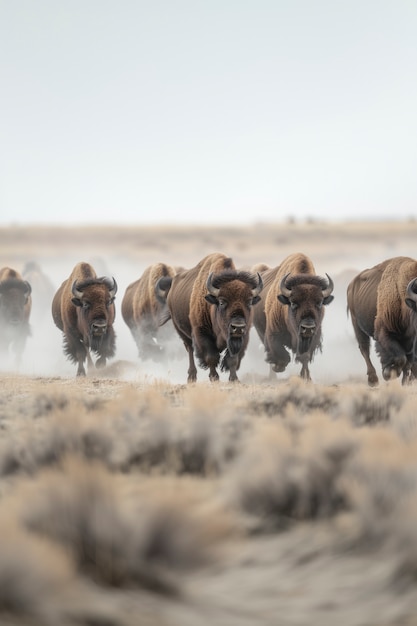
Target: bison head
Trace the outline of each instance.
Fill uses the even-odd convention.
[[[208,293],[205,298],[210,304],[214,305],[212,312],[212,318],[215,331],[219,332],[226,345],[230,355],[237,355],[244,344],[244,340],[248,338],[248,334],[252,321],[252,308],[260,299],[259,295],[263,287],[262,279],[259,273],[255,275],[248,272],[229,270],[214,276],[212,272],[208,277],[206,285]]]
[[[323,278],[314,275],[304,274],[296,275],[290,278],[287,273],[282,279],[280,285],[280,292],[277,297],[281,303],[288,306],[288,326],[292,339],[294,352],[298,355],[313,352],[321,343],[321,325],[324,314],[323,306],[333,301],[334,297],[332,293],[334,286],[330,277],[326,274],[328,281]]]
[[[31,293],[31,287],[28,282],[17,278],[12,278],[4,280],[0,284],[0,317],[2,322],[10,326],[19,326],[27,321],[27,307]]]
[[[117,284],[114,278],[110,279],[106,277],[95,279],[90,279],[79,283],[75,280],[72,286],[72,303],[79,309],[79,318],[84,331],[89,335],[91,347],[105,335],[109,326],[112,325],[115,317],[114,301],[117,290]]]

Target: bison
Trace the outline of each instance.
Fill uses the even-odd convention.
[[[168,293],[167,298],[168,311],[161,323],[171,318],[175,328],[183,342],[189,357],[188,382],[195,382],[197,378],[197,371],[194,359],[194,352],[202,369],[209,369],[209,377],[211,381],[216,381],[220,378],[217,369],[222,351],[221,371],[229,371],[229,381],[238,381],[237,373],[248,344],[250,329],[253,317],[253,307],[260,299],[259,295],[263,287],[261,277],[248,272],[237,270],[231,258],[219,253],[213,253],[201,260],[195,267],[178,273],[169,281],[161,279],[158,286],[163,282]]]
[[[317,350],[321,349],[322,335],[323,306],[333,301],[333,282],[326,273],[327,279],[317,276],[312,261],[302,253],[295,253],[287,257],[279,266],[267,269],[261,272],[264,288],[261,298],[262,302],[254,311],[254,325],[265,348],[266,358],[273,372],[284,372],[291,359],[288,349],[292,351],[296,361],[302,364],[300,375],[302,379],[310,380],[309,364]]]
[[[161,278],[168,278],[168,283],[176,273],[175,269],[163,263],[157,263],[146,268],[140,278],[128,285],[122,300],[121,307],[122,316],[132,335],[138,349],[139,356],[144,359],[151,358],[157,360],[163,354],[163,347],[158,341],[161,329],[159,322],[167,307],[166,300],[167,293],[162,284],[155,290],[156,285]]]
[[[36,332],[36,328],[43,325],[46,321],[50,322],[49,312],[52,300],[56,290],[53,284],[47,275],[42,270],[39,264],[35,261],[28,261],[23,269],[22,274],[23,279],[28,281],[32,287],[32,291],[31,295],[32,299],[31,322]]]
[[[115,355],[115,340],[116,336],[113,327],[115,316],[115,308],[114,301],[117,290],[115,278],[97,277],[96,272],[90,264],[82,262],[75,266],[69,278],[64,281],[55,294],[52,303],[52,315],[55,325],[64,333],[64,352],[71,361],[78,364],[77,376],[85,376],[84,362],[87,358],[88,365],[92,367],[91,351],[99,355],[95,365],[98,368],[106,366],[106,359]]]
[[[23,279],[20,273],[13,269],[8,267],[3,267],[0,271],[0,352],[4,353],[8,353],[10,348],[14,353],[16,360],[16,365],[19,365],[25,348],[27,339],[31,332],[30,328],[31,300],[31,286],[29,282]]]
[[[370,358],[370,339],[375,340],[375,349],[380,359],[383,377],[386,381],[398,377],[402,374],[402,385],[416,378],[417,372],[416,358],[417,354],[416,340],[417,336],[417,261],[411,258],[399,256],[384,261],[371,268],[361,271],[349,284],[347,290],[347,310],[351,320],[360,351],[366,363],[368,383],[371,387],[378,385],[378,376]]]

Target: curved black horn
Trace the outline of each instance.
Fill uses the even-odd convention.
[[[288,298],[291,296],[291,290],[286,287],[286,281],[290,273],[287,273],[282,279],[280,285],[280,290],[283,295]]]
[[[161,276],[157,281],[154,288],[155,296],[161,303],[165,303],[167,298],[168,293],[171,287],[172,281],[172,276]]]
[[[77,298],[82,298],[82,291],[79,291],[76,286],[77,280],[75,280],[72,285],[72,289],[71,290],[73,295]]]
[[[334,284],[332,280],[328,274],[326,272],[326,274],[328,281],[328,286],[324,289],[322,290],[323,296],[323,298],[325,298],[329,296],[332,292],[334,288]]]
[[[112,277],[112,282],[109,287],[109,291],[110,295],[112,298],[116,295],[118,288],[117,283],[114,277]]]
[[[116,281],[114,277],[111,278],[107,277],[100,277],[102,278],[97,279],[108,287],[110,296],[113,298],[117,292],[118,287]]]
[[[258,283],[256,287],[252,290],[252,296],[254,297],[259,295],[263,288],[263,282],[261,276],[259,272],[257,272],[258,279]]]
[[[30,283],[28,281],[24,281],[25,288],[25,292],[26,296],[29,296],[31,294],[32,290]]]
[[[216,288],[212,285],[212,281],[214,274],[215,273],[211,272],[208,277],[206,284],[207,289],[209,293],[210,294],[216,297],[218,297],[218,296],[220,289]]]
[[[417,302],[417,292],[416,294],[417,286],[417,278],[413,278],[408,284],[406,290],[406,297],[413,300],[413,301]]]

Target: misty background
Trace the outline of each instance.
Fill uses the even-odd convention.
[[[121,315],[121,303],[128,285],[139,278],[148,264],[134,262],[115,248],[105,256],[85,256],[85,260],[92,264],[98,275],[115,276],[118,286],[115,302],[116,312],[114,327],[116,334],[116,353],[103,370],[88,369],[89,377],[129,380],[139,383],[153,383],[158,381],[173,384],[187,384],[188,356],[181,340],[170,321],[163,328],[163,332],[155,338],[163,350],[157,360],[144,358],[143,352],[140,356],[133,338]],[[13,350],[0,356],[0,372],[17,373],[35,377],[54,377],[75,378],[77,366],[67,359],[63,351],[63,334],[54,324],[51,313],[52,296],[80,259],[77,251],[72,258],[66,249],[59,256],[58,247],[56,257],[50,260],[42,259],[38,265],[51,284],[52,292],[40,296],[37,284],[32,282],[31,336],[28,338],[21,365],[16,368]],[[334,384],[359,381],[366,384],[366,367],[358,348],[350,320],[346,311],[346,287],[357,271],[350,269],[336,270],[333,266],[331,273],[335,284],[334,301],[326,309],[322,326],[323,336],[323,350],[316,353],[310,368],[313,383]],[[294,376],[298,378],[302,365],[295,362],[293,356],[285,371],[268,380],[269,366],[265,361],[265,352],[254,326],[250,331],[249,345],[238,372],[240,381],[247,384],[278,384]],[[209,382],[208,372],[197,365],[197,382]],[[371,341],[371,355],[379,373],[380,366]],[[315,266],[319,274],[330,268],[321,261]],[[228,373],[218,371],[222,383],[228,383]],[[92,353],[94,363],[98,357]],[[16,260],[12,266],[19,267]]]
[[[346,2],[297,0],[220,1],[180,0],[171,1],[47,0],[0,1],[0,77],[2,88],[0,124],[0,225],[28,223],[246,223],[287,219],[408,218],[416,213],[415,147],[417,140],[417,83],[415,79],[417,10],[415,1],[366,0]]]

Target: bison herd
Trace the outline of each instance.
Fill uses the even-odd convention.
[[[238,381],[237,372],[247,349],[251,327],[255,329],[263,344],[271,377],[276,372],[284,372],[292,358],[301,364],[300,377],[307,381],[311,379],[309,365],[322,344],[322,323],[325,309],[333,300],[334,284],[329,275],[317,276],[312,260],[302,253],[290,255],[276,268],[260,264],[248,270],[237,268],[231,258],[221,253],[213,253],[202,259],[196,266],[186,269],[160,263],[149,266],[137,280],[128,285],[121,301],[121,315],[132,336],[141,359],[159,359],[164,352],[163,328],[170,319],[188,354],[188,383],[197,381],[196,359],[201,368],[208,370],[211,382],[219,379],[218,369],[229,372],[229,381]],[[394,257],[357,274],[347,287],[347,309],[360,350],[367,367],[368,385],[378,385],[378,376],[370,358],[370,338],[374,340],[384,380],[400,377],[404,385],[417,377],[417,261],[407,257]],[[64,355],[77,365],[77,376],[86,376],[85,366],[103,368],[116,351],[115,321],[117,284],[114,277],[98,276],[90,263],[82,262],[77,264],[58,289],[50,296],[52,319],[62,334]],[[45,286],[38,282],[39,269],[33,263],[26,275],[8,267],[0,268],[0,353],[13,352],[17,366],[21,360],[30,331],[32,297]]]

